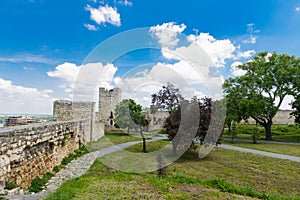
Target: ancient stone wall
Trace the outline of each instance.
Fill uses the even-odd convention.
[[[100,114],[101,113],[96,112],[96,106],[95,102],[75,102],[64,100],[58,100],[54,102],[53,111],[53,115],[55,120],[58,121],[77,120],[84,119],[90,119],[89,124],[89,129],[83,136],[82,142],[85,143],[92,141],[96,141],[104,135],[104,123],[102,122],[102,118]]]
[[[58,100],[54,102],[53,111],[53,116],[56,121],[65,121],[77,119],[83,119],[92,118],[93,116],[96,112],[96,106],[95,102],[74,102],[66,100]]]
[[[112,119],[114,115],[114,111],[117,104],[121,102],[121,90],[118,88],[114,88],[110,90],[106,90],[105,88],[99,88],[99,112],[102,117],[104,123],[109,126],[109,125],[113,125],[110,123],[113,122]],[[111,116],[112,114],[112,118]]]
[[[2,184],[7,180],[12,181],[26,189],[30,186],[32,180],[37,177],[40,177],[47,172],[52,171],[53,167],[60,164],[63,158],[72,153],[82,144],[92,141],[96,141],[104,135],[104,124],[101,120],[101,115],[95,111],[95,102],[75,102],[59,100],[54,102],[53,115],[56,121],[29,125],[25,126],[19,126],[0,129],[0,194],[6,184]]]
[[[12,181],[24,188],[28,188],[35,177],[41,177],[45,172],[52,171],[53,167],[60,164],[63,158],[73,152],[74,150],[79,148],[79,145],[85,134],[89,133],[90,127],[90,120],[73,120],[75,121],[55,122],[51,122],[32,125],[0,129],[0,181],[4,182],[6,180]]]
[[[290,115],[290,112],[291,114],[292,110],[279,110],[273,119],[273,124],[285,124],[287,125],[291,124],[295,124],[295,117]],[[246,121],[242,121],[241,124],[256,124],[255,120],[251,118],[250,118]]]

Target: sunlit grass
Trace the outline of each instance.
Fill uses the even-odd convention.
[[[95,162],[86,174],[76,179],[67,182],[54,193],[45,199],[253,199],[300,199],[300,187],[299,183],[300,177],[300,164],[295,162],[277,159],[246,153],[218,148],[216,147],[205,159],[199,159],[197,151],[185,154],[177,161],[169,166],[167,170],[167,178],[159,178],[156,172],[142,173],[132,173],[122,172],[106,166],[102,164],[103,159],[113,158],[112,156],[118,157],[119,152],[114,153],[114,155],[108,155],[101,159],[96,160]],[[155,151],[163,147],[169,143],[169,141],[161,141],[157,142],[147,142],[148,152]],[[131,152],[141,153],[141,145],[138,144],[126,149]]]

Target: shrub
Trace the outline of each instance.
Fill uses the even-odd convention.
[[[6,182],[5,180],[5,188],[4,189],[10,190],[18,187],[18,186],[15,182],[7,180]]]
[[[29,192],[33,192],[36,193],[41,191],[48,181],[49,180],[50,180],[52,176],[55,176],[51,173],[47,172],[48,173],[44,174],[42,178],[40,178],[38,177],[32,180],[31,185],[29,188]]]

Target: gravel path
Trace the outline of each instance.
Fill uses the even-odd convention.
[[[66,167],[62,169],[51,178],[46,185],[46,190],[36,194],[13,195],[9,195],[4,197],[10,200],[37,200],[42,198],[53,192],[61,186],[65,181],[73,179],[82,175],[86,173],[96,159],[108,154],[116,152],[139,143],[143,141],[136,141],[134,142],[129,142],[104,148],[100,150],[86,154],[69,163]],[[155,137],[150,140],[147,140],[147,142],[158,141],[158,140],[167,139],[164,137]]]
[[[234,146],[223,144],[222,144],[218,146],[222,148],[229,149],[243,152],[247,152],[259,155],[267,156],[275,158],[284,159],[293,161],[298,162],[300,162],[300,157],[284,155],[285,154],[280,154],[268,152],[264,151],[256,150],[253,149],[240,147]]]

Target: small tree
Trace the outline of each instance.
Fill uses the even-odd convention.
[[[200,137],[202,143],[209,128],[211,120],[212,114],[212,105],[216,106],[217,102],[213,102],[210,98],[205,97],[197,100],[197,97],[193,97],[190,102],[185,100],[180,94],[179,89],[175,88],[172,84],[168,83],[168,85],[163,87],[158,93],[152,95],[152,110],[164,110],[169,112],[170,114],[166,120],[164,128],[165,128],[169,138],[172,142],[173,152],[175,155],[178,144],[185,145],[184,150],[187,144],[191,144],[188,148],[193,148],[193,141],[190,143],[190,137]],[[181,137],[184,129],[184,136],[179,138],[175,136],[181,131]],[[215,136],[210,136],[212,140]]]
[[[174,86],[173,84],[169,83],[166,84],[168,85],[162,87],[159,91],[151,96],[152,100],[151,112],[161,111],[165,111],[169,112],[170,116],[166,119],[165,125],[166,131],[170,140],[172,140],[173,149],[173,153],[176,152],[177,145],[177,141],[173,140],[173,139],[176,135],[177,134],[181,118],[181,108],[180,104],[184,99],[180,93],[179,89]]]
[[[136,103],[134,100],[130,99],[126,99],[116,105],[115,114],[116,114],[115,121],[115,126],[118,127],[123,128],[127,128],[127,133],[129,134],[130,129],[133,128],[138,128],[140,132],[141,136],[143,140],[143,151],[146,152],[146,140],[143,134],[143,127],[148,124],[146,124],[146,121],[145,116],[142,112],[142,106]]]

